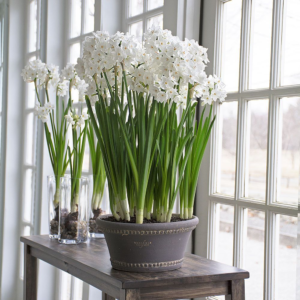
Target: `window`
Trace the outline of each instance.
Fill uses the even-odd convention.
[[[145,31],[149,28],[153,26],[158,26],[163,28],[163,10],[164,0],[127,0],[127,7],[126,12],[127,10],[126,26],[125,30],[136,36],[140,40],[142,40],[142,36]]]
[[[207,257],[251,271],[250,279],[246,280],[246,299],[268,300],[279,299],[296,299],[296,222],[299,186],[299,161],[300,135],[299,124],[300,102],[300,73],[299,60],[300,38],[295,38],[300,24],[300,3],[296,0],[259,0],[245,1],[239,0],[219,1],[205,1],[204,10],[204,46],[209,48],[209,59],[213,60],[212,52],[215,51],[215,59],[210,72],[219,74],[227,86],[228,96],[223,104],[219,104],[214,108],[217,118],[212,135],[210,149],[210,166],[205,164],[201,169],[200,182],[209,174],[209,189],[199,189],[198,195],[199,201],[207,200],[209,213],[208,218],[204,216],[207,211],[200,212],[207,221],[208,226],[207,249]],[[206,10],[217,12],[214,20],[205,19]],[[216,37],[212,36],[215,27]]]
[[[21,235],[27,235],[34,234],[36,223],[34,215],[36,200],[37,160],[37,149],[38,131],[39,133],[37,119],[34,114],[34,108],[36,101],[34,86],[33,84],[25,84],[24,103],[24,142],[23,167],[22,171],[23,183],[23,198],[21,204],[22,210]],[[41,9],[41,4],[40,0],[32,0],[27,3],[27,28],[28,36],[26,46],[25,62],[26,61],[37,59],[41,59],[41,45],[40,41],[41,31],[40,23]],[[21,263],[23,260],[23,246],[20,242],[20,255]],[[20,278],[23,278],[23,262],[20,265]]]
[[[0,232],[3,233],[4,221],[4,200],[5,160],[5,155],[6,127],[6,109],[7,87],[7,76],[8,70],[7,66],[8,58],[8,29],[7,2],[3,0],[0,4],[0,210],[1,214],[0,219]],[[0,258],[3,254],[3,234],[0,240]],[[2,262],[0,262],[0,282],[2,282]]]

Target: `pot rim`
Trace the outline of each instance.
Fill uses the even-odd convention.
[[[142,224],[130,223],[116,222],[104,221],[103,219],[113,216],[112,214],[108,214],[106,215],[101,215],[97,218],[97,222],[101,223],[101,225],[105,224],[107,224],[103,226],[113,227],[117,227],[121,229],[130,229],[134,230],[138,228],[140,229],[144,229],[146,230],[150,228],[154,230],[157,229],[162,229],[160,228],[166,229],[170,228],[171,229],[178,227],[183,227],[183,228],[192,226],[196,226],[199,222],[199,220],[197,216],[193,215],[193,219],[184,220],[176,222],[168,222],[148,223]],[[178,216],[180,214],[173,214],[171,215],[176,215]]]

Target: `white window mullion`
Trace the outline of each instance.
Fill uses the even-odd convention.
[[[244,181],[246,165],[246,141],[247,137],[245,133],[247,129],[247,103],[245,99],[239,98],[238,111],[237,137],[236,146],[236,173],[235,196],[236,200],[243,198],[244,194]]]
[[[276,230],[276,214],[275,214],[269,210],[266,210],[265,223],[265,248],[264,271],[264,300],[270,300],[274,299],[274,285],[275,281],[274,279],[275,259],[276,233],[278,236],[278,230]]]
[[[251,90],[245,91],[241,93],[228,93],[227,98],[226,96],[226,101],[231,100],[237,99],[239,97],[243,97],[248,99],[261,98],[268,98],[272,95],[281,96],[283,97],[298,96],[300,92],[300,87],[294,86],[292,87],[281,87],[274,90],[267,89],[261,90]]]
[[[280,72],[280,57],[281,51],[282,31],[283,9],[283,0],[274,0],[273,5],[273,13],[272,36],[271,58],[270,77],[270,86],[271,90],[278,87],[279,86]]]
[[[267,163],[267,180],[266,201],[266,205],[270,205],[274,203],[276,198],[276,180],[277,176],[276,176],[278,169],[278,162],[277,158],[278,158],[277,152],[279,135],[278,134],[278,123],[279,103],[279,99],[275,96],[271,96],[269,103],[269,115],[268,136],[268,140]]]
[[[246,90],[248,85],[247,82],[248,82],[249,52],[250,33],[251,11],[251,1],[243,1],[242,10],[242,14],[241,37],[240,58],[240,73],[239,92],[242,92]]]
[[[211,134],[210,145],[211,151],[212,153],[211,158],[210,171],[209,190],[209,194],[211,195],[215,194],[217,190],[218,162],[220,158],[218,154],[219,147],[221,135],[220,135],[222,131],[220,129],[220,122],[219,118],[216,118],[214,125],[214,127]],[[220,112],[220,105],[222,104],[217,104],[213,106],[213,114],[216,114]]]
[[[148,2],[147,0],[143,0],[143,33],[145,33],[147,29],[147,19],[146,15],[148,7],[147,6],[147,2]]]
[[[233,251],[233,265],[236,267],[241,268],[243,263],[243,249],[244,239],[246,238],[246,234],[245,233],[246,227],[244,223],[245,216],[245,212],[244,208],[235,201],[234,210],[234,230]]]
[[[214,254],[215,248],[214,250],[215,241],[216,239],[215,234],[218,229],[217,226],[218,226],[218,222],[215,222],[216,218],[216,207],[217,203],[212,201],[209,201],[208,211],[209,217],[208,219],[209,221],[207,236],[208,243],[207,246],[207,257],[210,259],[214,259]]]

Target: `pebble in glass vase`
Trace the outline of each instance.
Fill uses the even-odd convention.
[[[64,244],[77,244],[82,243],[86,241],[88,236],[88,198],[89,182],[88,178],[84,177],[78,178],[73,178],[69,176],[65,176],[60,179],[60,194],[59,217],[59,235],[58,242]]]
[[[48,202],[49,214],[48,212],[49,224],[49,238],[52,239],[58,239],[59,218],[59,200],[60,196],[59,187],[57,189],[56,178],[56,177],[52,175],[53,176],[47,176],[47,184]]]

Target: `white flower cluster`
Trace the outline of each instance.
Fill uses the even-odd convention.
[[[201,91],[197,90],[197,86],[195,89],[195,93],[196,97],[201,97],[202,103],[202,105],[208,104],[210,105],[215,101],[219,100],[220,102],[224,101],[227,95],[225,88],[225,84],[216,76],[211,76],[211,75],[207,78],[206,85]]]
[[[21,74],[25,82],[32,82],[35,80],[39,80],[40,82],[40,84],[42,84],[46,81],[48,73],[47,65],[40,60],[39,59],[37,60],[29,61],[23,70]]]
[[[192,87],[193,93],[192,97],[205,97],[206,104],[218,100],[222,101],[226,95],[223,83],[222,85],[216,77],[206,76],[205,68],[208,61],[207,54],[207,50],[193,40],[180,41],[178,37],[172,36],[170,31],[157,27],[149,29],[145,34],[145,38],[143,43],[138,42],[134,36],[118,32],[111,36],[106,32],[96,32],[93,37],[86,37],[83,47],[83,57],[78,59],[77,64],[75,68],[79,77],[85,80],[88,85],[86,92],[90,97],[92,104],[97,101],[96,92],[96,81],[101,93],[104,94],[107,86],[104,74],[104,70],[111,87],[115,85],[115,74],[117,74],[117,81],[119,92],[121,91],[122,75],[122,69],[125,70],[127,82],[131,90],[146,93],[150,93],[153,98],[160,102],[175,102],[185,107],[187,99],[188,90]],[[214,86],[210,88],[209,83],[213,78],[214,82]],[[210,99],[206,99],[208,95]]]
[[[43,123],[47,122],[48,116],[50,112],[50,111],[54,109],[54,105],[52,103],[48,102],[43,106],[42,106],[38,103],[36,104],[34,109],[34,113]]]
[[[75,68],[75,65],[73,64],[68,63],[66,67],[62,70],[62,77],[70,82],[71,86],[77,89],[79,94],[79,100],[80,102],[84,102],[85,100],[85,96],[87,89],[89,85],[85,82],[85,80],[79,78],[77,74],[77,72]]]
[[[60,75],[59,71],[59,67],[54,65],[48,65],[42,62],[38,58],[38,60],[29,61],[23,70],[21,74],[25,82],[33,82],[37,79],[39,86],[45,85],[48,89],[48,85],[52,87],[56,90],[57,95],[62,97],[67,94],[70,86],[78,90],[79,94],[79,101],[84,101],[84,98],[88,85],[85,81],[79,78],[73,64],[68,64],[62,71]]]
[[[85,113],[82,113],[81,116],[77,115],[77,114],[70,111],[69,111],[67,115],[65,115],[65,118],[67,122],[75,128],[79,128],[85,124],[85,121],[89,119],[89,115]]]

